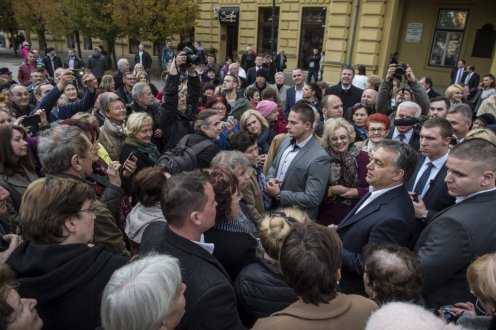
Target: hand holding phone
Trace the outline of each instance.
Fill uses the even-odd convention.
[[[41,118],[39,114],[37,114],[30,116],[26,116],[22,121],[22,125],[26,127],[36,125],[41,123]]]

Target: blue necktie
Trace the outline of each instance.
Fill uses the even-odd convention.
[[[428,162],[427,164],[427,168],[419,179],[417,183],[414,188],[414,192],[419,196],[422,196],[422,192],[430,176],[431,171],[434,166],[432,162]]]

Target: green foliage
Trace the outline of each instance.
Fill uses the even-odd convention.
[[[13,0],[1,0],[0,3],[0,30],[7,31],[16,31],[17,29],[17,23],[16,19],[14,15],[14,11],[12,5]]]
[[[127,0],[112,0],[114,9],[112,16],[116,24],[130,37],[140,40],[146,40],[154,42],[162,41],[175,34],[180,34],[190,30],[195,24],[195,20],[198,16],[198,4],[191,0],[143,0],[139,1]]]

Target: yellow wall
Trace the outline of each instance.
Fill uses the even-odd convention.
[[[473,1],[469,2],[460,0],[439,0],[435,2],[424,0],[406,0],[404,8],[402,22],[399,32],[397,42],[400,55],[400,60],[410,64],[414,70],[416,76],[427,75],[433,79],[435,86],[446,87],[450,82],[450,76],[451,68],[443,68],[428,66],[431,47],[435,31],[435,26],[439,9],[469,9],[469,13],[460,53],[460,59],[465,59],[467,63],[475,65],[476,71],[482,76],[490,72],[495,73],[496,66],[494,56],[494,49],[492,59],[473,58],[471,55],[477,29],[481,28],[483,24],[491,23],[496,27],[496,20],[495,16],[496,8],[496,1]],[[421,43],[406,43],[405,40],[407,25],[411,22],[424,23],[423,27]]]

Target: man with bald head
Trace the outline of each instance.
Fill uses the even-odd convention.
[[[343,103],[339,97],[331,94],[332,95],[326,95],[322,100],[322,108],[321,110],[323,114],[324,120],[319,123],[314,133],[321,137],[323,135],[324,125],[327,120],[331,118],[343,118]]]
[[[363,91],[360,102],[368,104],[375,113],[375,107],[376,103],[377,91],[376,90],[372,88],[368,88]],[[349,121],[351,121],[351,116],[352,108],[347,108],[343,117]]]

